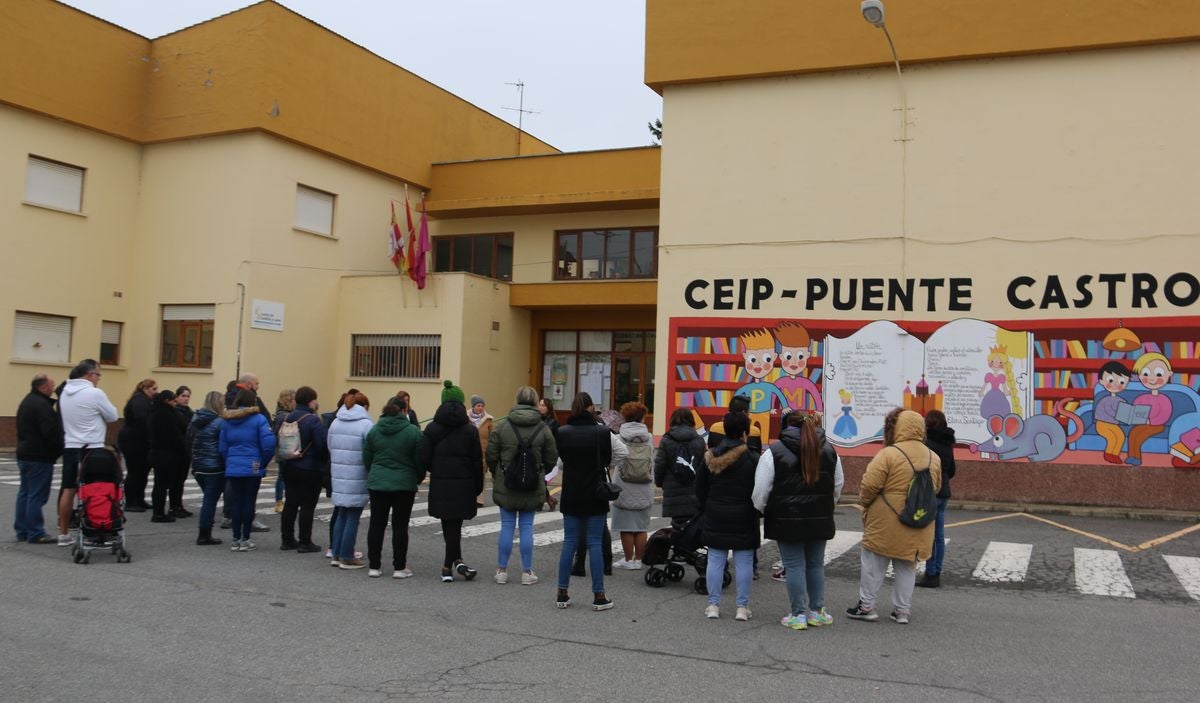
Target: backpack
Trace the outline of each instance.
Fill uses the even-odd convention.
[[[642,484],[650,483],[652,479],[653,454],[654,450],[652,443],[648,441],[627,443],[628,455],[620,471],[621,480],[627,483]]]
[[[122,521],[122,514],[120,508],[120,490],[116,484],[104,482],[93,482],[80,487],[78,494],[86,525],[90,529],[101,531],[112,531],[119,528]]]
[[[303,458],[304,450],[302,446],[299,422],[303,415],[295,421],[291,422],[285,421],[281,423],[277,431],[277,440],[275,456],[277,461],[289,461]]]
[[[919,529],[925,527],[934,521],[937,511],[937,499],[930,473],[930,465],[923,471],[917,471],[905,452],[897,447],[913,469],[914,475],[910,481],[904,506],[901,511],[896,511],[881,493],[884,502],[898,517],[901,523],[906,526]]]
[[[503,471],[505,487],[513,491],[530,492],[535,491],[541,481],[540,462],[538,457],[533,448],[533,442],[544,426],[540,421],[527,439],[522,439],[515,425],[512,425],[514,433],[517,437],[518,444],[514,459],[504,467]]]
[[[690,485],[695,481],[696,471],[694,457],[690,449],[689,443],[676,443],[676,450],[669,466],[670,475],[681,485]]]

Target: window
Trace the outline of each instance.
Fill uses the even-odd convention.
[[[102,324],[99,360],[101,364],[116,366],[120,364],[120,348],[123,326],[121,322],[103,321]]]
[[[513,257],[513,233],[508,233],[494,234],[460,235],[435,237],[432,242],[434,251],[434,270],[438,272],[460,271],[503,280],[511,280]]]
[[[162,305],[162,331],[160,357],[160,366],[165,367],[198,368],[211,369],[213,356],[213,335],[215,315],[215,305]]]
[[[558,231],[556,238],[556,262],[555,279],[560,280],[583,280],[651,278],[656,275],[656,252],[657,228],[634,228],[628,229],[568,231]]]
[[[69,363],[73,318],[17,311],[15,317],[12,354],[13,359],[32,361],[60,363]]]
[[[335,194],[297,184],[294,227],[304,231],[329,236],[333,235],[333,222]]]
[[[28,161],[25,198],[25,202],[71,212],[82,212],[83,183],[85,170],[79,167],[30,155]]]
[[[393,334],[352,334],[352,347],[350,375],[355,377],[410,378],[419,379],[440,379],[440,364],[441,340],[439,335]]]
[[[588,392],[598,410],[617,409],[627,401],[643,402],[651,413],[654,408],[654,365],[657,334],[651,330],[600,331],[592,330],[558,330],[545,332],[542,373],[547,382],[543,384],[543,396],[554,401],[558,410],[566,410],[578,391]]]

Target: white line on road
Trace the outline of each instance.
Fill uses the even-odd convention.
[[[827,542],[824,559],[824,563],[827,565],[851,549],[861,541],[863,534],[862,532],[838,530],[833,539]]]
[[[499,532],[502,528],[502,524],[499,520],[481,524],[464,525],[461,536],[465,539]],[[533,524],[538,525],[552,522],[561,521],[563,517],[561,513],[555,512],[540,512],[535,514]]]
[[[1074,548],[1075,576],[1077,588],[1083,594],[1117,597],[1135,598],[1136,594],[1126,573],[1120,556],[1117,551],[1079,548]]]
[[[1164,559],[1182,585],[1193,599],[1200,600],[1200,558],[1179,556],[1163,555]]]
[[[996,583],[1004,582],[1008,583],[1023,582],[1026,576],[1034,545],[992,541],[988,546],[973,573],[974,579]]]
[[[919,575],[924,573],[926,562],[923,560],[917,560],[915,564],[915,573]],[[892,563],[889,563],[885,575],[886,578],[894,578],[894,568]],[[950,543],[950,538],[945,538],[943,543],[944,547]]]

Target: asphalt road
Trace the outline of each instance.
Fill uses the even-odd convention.
[[[520,586],[515,548],[508,586],[492,583],[497,534],[485,531],[463,541],[466,560],[481,572],[474,582],[439,583],[442,544],[437,523],[411,527],[410,580],[369,579],[364,571],[331,570],[322,555],[278,551],[278,530],[256,536],[260,549],[247,554],[194,545],[194,518],[168,525],[151,524],[147,514],[131,514],[127,532],[132,564],[98,553],[85,565],[74,565],[66,548],[5,542],[0,549],[0,699],[14,701],[311,701],[440,699],[486,701],[798,700],[829,701],[1200,701],[1196,648],[1200,638],[1200,589],[1191,569],[1200,563],[1200,530],[1141,548],[1160,537],[1191,527],[1185,523],[1046,516],[1059,526],[1020,516],[951,511],[948,553],[940,591],[916,590],[912,625],[856,622],[843,617],[857,597],[859,515],[844,507],[837,518],[844,551],[827,566],[827,603],[837,622],[832,627],[795,632],[777,625],[787,606],[784,586],[765,577],[778,551],[770,542],[761,551],[764,577],[753,585],[750,623],[732,621],[732,589],[726,589],[726,615],[715,622],[702,618],[705,601],[684,582],[650,589],[639,572],[619,571],[606,582],[616,608],[596,614],[586,607],[588,583],[572,580],[577,605],[560,612],[553,605],[560,522],[550,515],[534,529],[547,541],[534,552],[539,585]],[[0,521],[10,526],[17,473],[10,457],[0,457]],[[264,486],[263,520],[278,527]],[[477,527],[499,519],[490,513],[473,522]],[[359,544],[365,549],[365,518]]]

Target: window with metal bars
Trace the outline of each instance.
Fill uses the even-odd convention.
[[[395,334],[354,334],[352,338],[352,347],[350,376],[357,377],[434,379],[440,378],[441,335]]]

